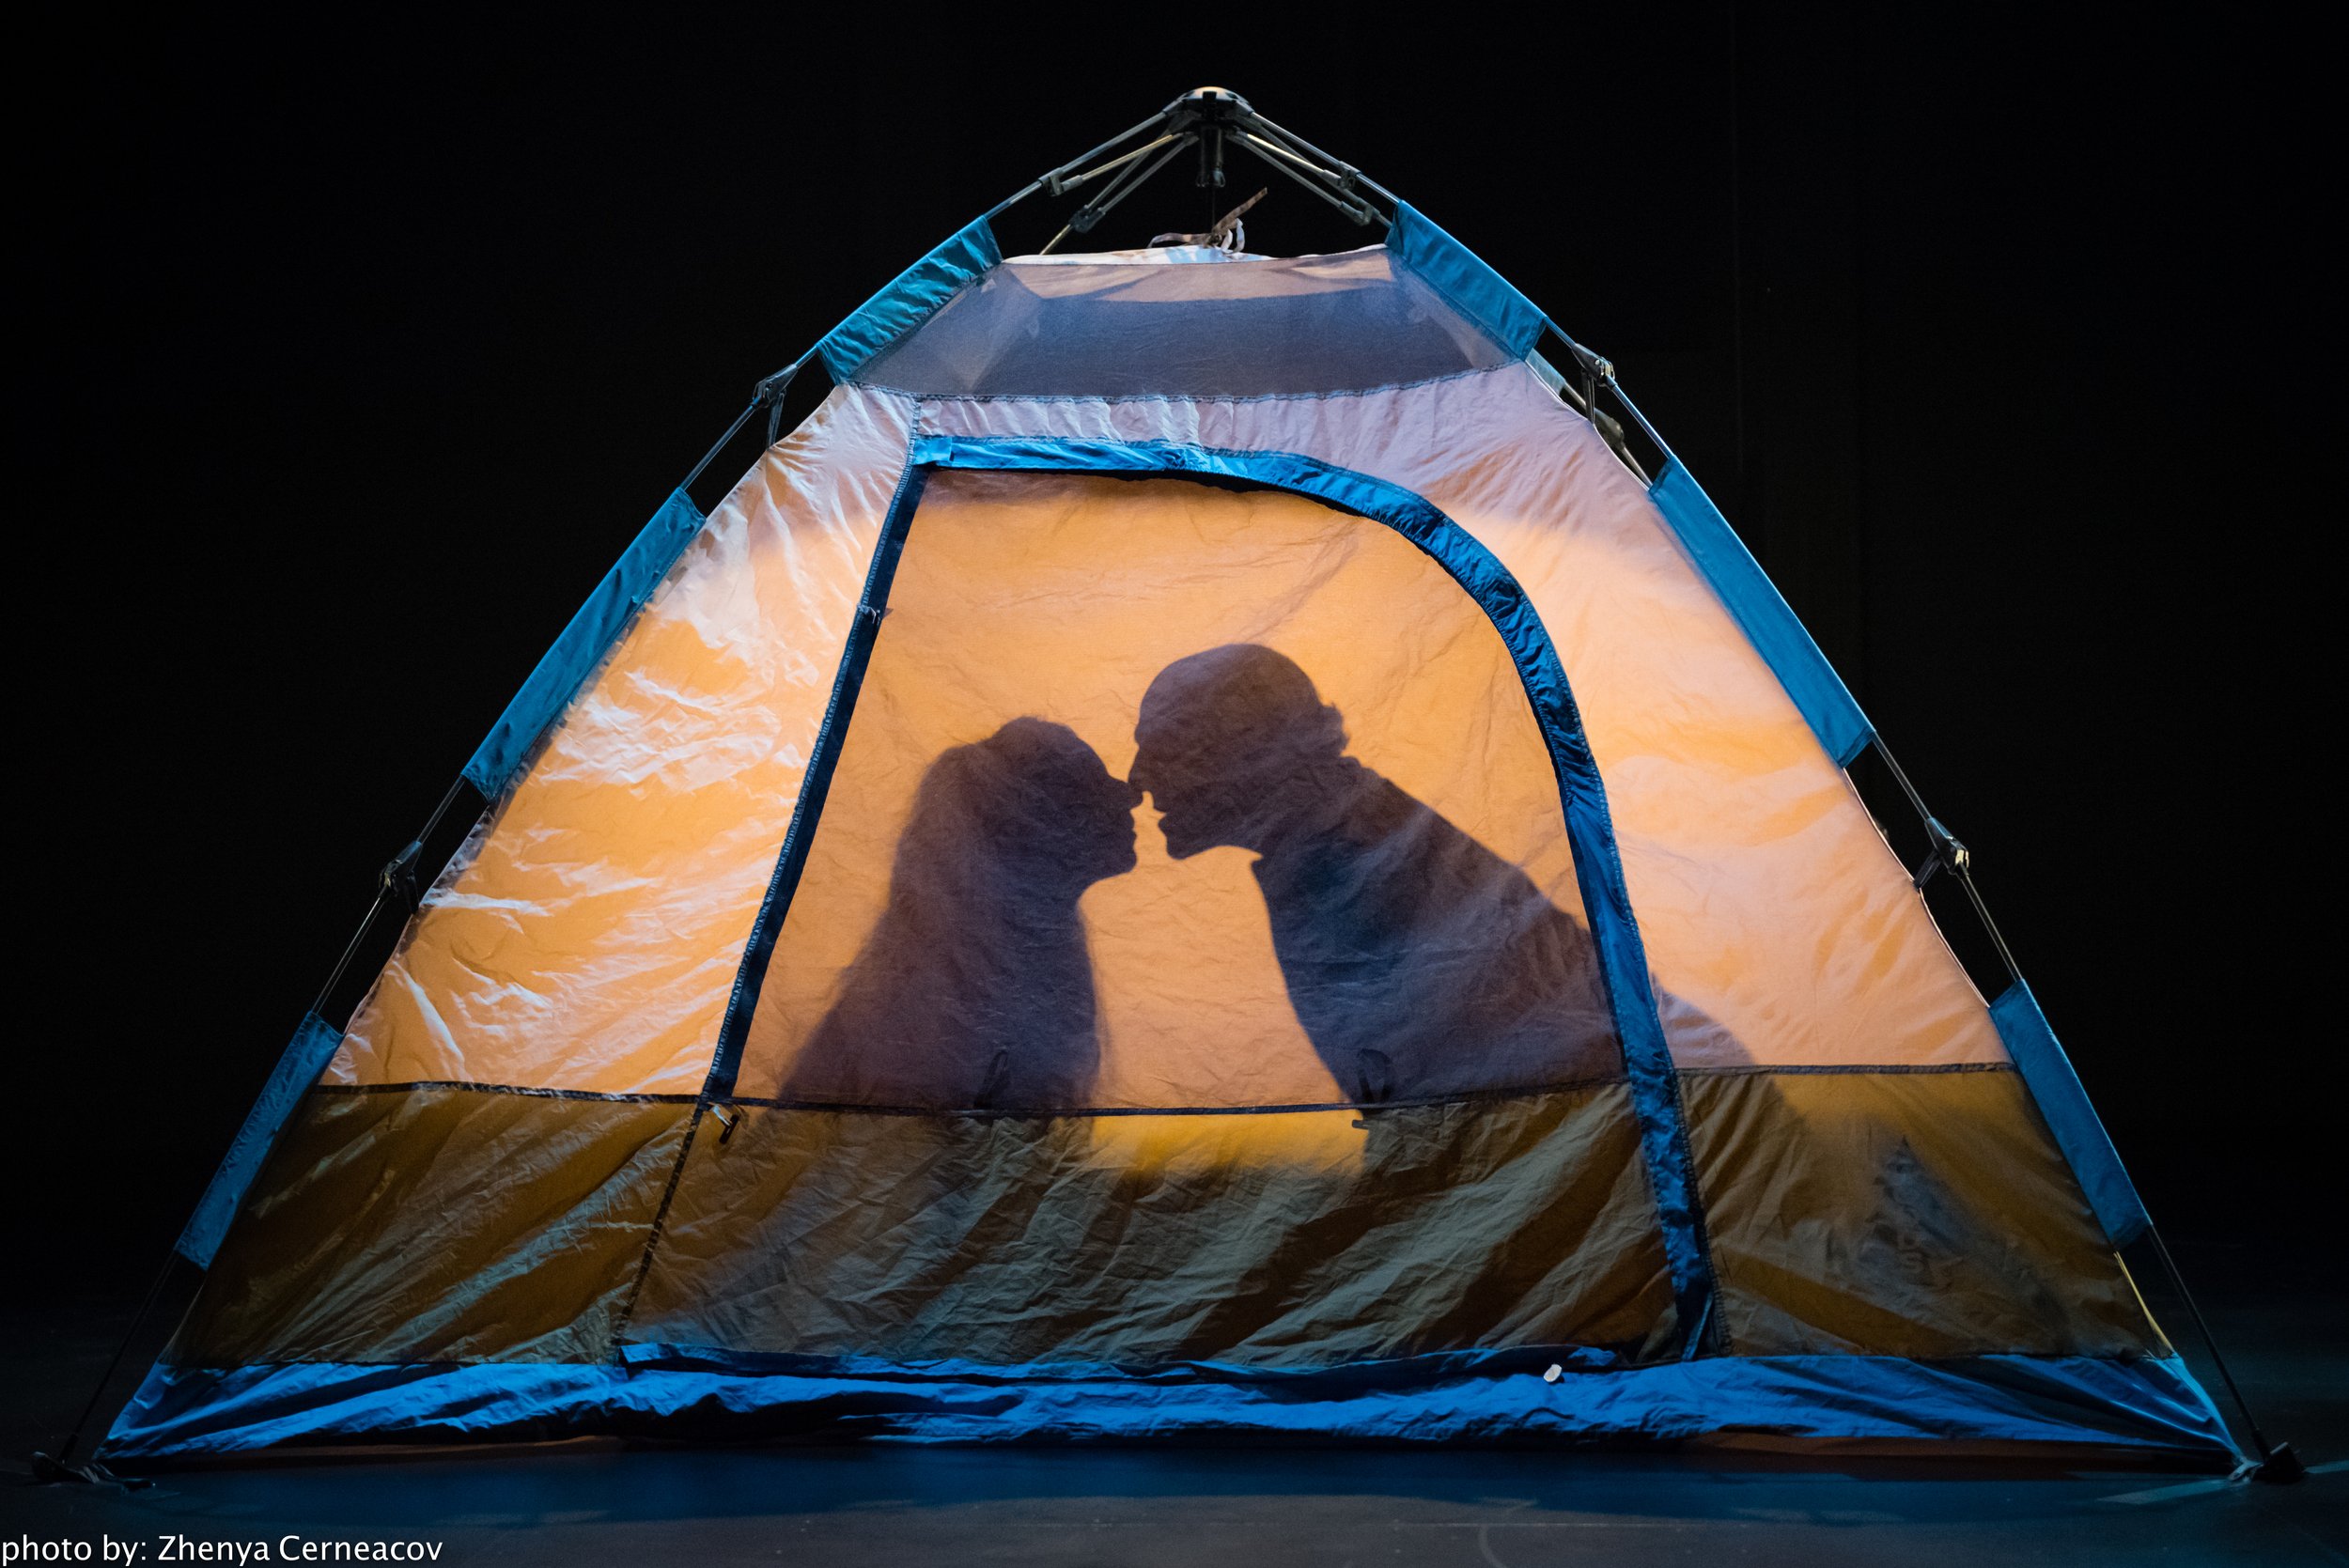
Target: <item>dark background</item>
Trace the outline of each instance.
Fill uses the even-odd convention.
[[[2174,1227],[2281,1237],[2330,1175],[2334,846],[2316,765],[2332,721],[2326,450],[2310,208],[2325,200],[2310,39],[2262,31],[1914,7],[1793,12],[1717,6],[1554,11],[1531,32],[1454,7],[1388,27],[1366,7],[1292,39],[1206,9],[1113,36],[1111,17],[868,8],[661,14],[607,30],[579,12],[430,19],[353,12],[299,32],[219,17],[141,23],[60,12],[74,44],[19,61],[26,225],[13,436],[36,486],[18,520],[19,842],[14,1218],[42,1281],[141,1277],[168,1241],[367,901],[375,870],[409,838],[570,611],[751,392],[911,259],[1022,182],[1203,82],[1219,82],[1409,198],[1603,353],[1772,571],[1942,818],[1975,849],[1979,880],[2158,1217]],[[1248,226],[1253,249],[1291,254],[1376,240],[1238,163],[1231,197],[1275,183]],[[1211,210],[1179,164],[1106,222],[1090,249],[1204,225]],[[1007,250],[1034,248],[1076,202],[1034,202],[1000,225]],[[699,487],[707,504],[753,457],[743,442]]]

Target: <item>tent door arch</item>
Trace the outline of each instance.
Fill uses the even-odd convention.
[[[1441,965],[1403,973],[1382,955],[1399,934],[1330,911],[1410,877],[1473,884],[1488,862],[1542,887],[1554,921],[1519,893],[1461,898],[1455,921],[1413,925],[1410,946],[1484,955],[1488,976],[1579,939],[1626,1087],[1681,1325],[1703,1325],[1712,1283],[1683,1112],[1599,781],[1557,652],[1523,592],[1491,554],[1432,505],[1398,487],[1299,456],[1159,443],[917,438],[881,538],[808,778],[748,945],[704,1102],[943,1111],[1227,1112],[1442,1100],[1549,1087],[1579,1059],[1518,1017],[1574,1008],[1476,1002],[1477,1062],[1437,1061],[1410,1042],[1380,1049],[1348,998],[1405,1036],[1447,982]],[[1141,832],[1135,872],[1112,872],[1078,896],[1092,921],[1102,1059],[1030,1069],[1005,1046],[972,1049],[973,1004],[932,975],[941,926],[921,906],[953,902],[975,821],[973,802],[1043,789],[1006,762],[1024,722],[1029,753],[1090,752],[1095,774],[1148,787],[1161,833]],[[1225,730],[1258,722],[1240,687],[1291,684],[1303,706],[1275,726],[1282,747],[1308,755],[1316,707],[1347,743],[1348,792],[1377,790],[1408,872],[1344,860],[1304,867],[1293,877],[1343,883],[1316,907],[1250,836],[1282,838],[1290,824],[1221,820],[1247,812],[1210,796],[1268,792],[1242,770],[1185,787],[1136,730],[1153,703],[1181,718],[1169,688],[1188,680],[1221,693]],[[1309,1048],[1231,1024],[1236,1010],[1179,983],[1186,953],[1226,973],[1242,995],[1284,986]],[[933,1038],[942,1017],[963,1044],[959,1063],[843,1059],[841,1038]],[[1183,1034],[1166,1019],[1219,1016],[1257,1051],[1207,1062],[1147,1047]],[[1028,1028],[1052,1037],[1076,1033],[1053,985],[1036,982],[1019,1002]],[[1197,902],[1222,911],[1221,927],[1139,934]],[[1082,784],[1064,778],[1046,814],[1082,815]],[[954,968],[986,970],[995,958],[956,937]],[[1252,970],[1243,925],[1259,926]],[[959,813],[964,837],[936,830]]]

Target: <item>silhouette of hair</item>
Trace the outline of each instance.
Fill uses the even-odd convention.
[[[1069,728],[1034,718],[1019,718],[980,741],[944,751],[926,770],[895,851],[886,907],[840,984],[837,999],[793,1064],[782,1093],[796,1100],[926,1108],[1040,1110],[1086,1104],[1099,1066],[1093,974],[1077,902],[1087,886],[1135,865],[1132,811],[1140,794],[1111,775],[1092,749]]]
[[[1619,1077],[1622,1059],[1590,935],[1576,918],[1551,905],[1525,874],[1347,753],[1344,722],[1294,660],[1260,644],[1230,644],[1179,660],[1157,676],[1141,705],[1132,785],[1151,795],[1172,856],[1181,859],[1224,844],[1251,849],[1291,1001],[1316,1050],[1349,1097],[1370,1102]]]

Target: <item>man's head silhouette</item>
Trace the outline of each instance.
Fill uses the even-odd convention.
[[[1160,826],[1171,856],[1181,859],[1224,844],[1268,852],[1283,836],[1325,816],[1347,740],[1339,710],[1322,703],[1309,675],[1287,657],[1261,645],[1238,643],[1175,660],[1158,675],[1143,697],[1136,733],[1138,751],[1129,782],[1148,793],[1161,815]]]

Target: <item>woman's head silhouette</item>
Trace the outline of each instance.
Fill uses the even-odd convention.
[[[783,1085],[788,1096],[827,1102],[1041,1110],[1084,1104],[1098,1067],[1092,972],[1077,903],[1087,886],[1135,867],[1134,790],[1110,774],[1096,753],[1066,725],[1021,717],[981,740],[945,750],[926,770],[896,847],[887,905]]]
[[[924,776],[897,849],[894,882],[901,889],[924,888],[935,898],[940,881],[968,880],[946,902],[964,909],[1009,901],[1044,907],[1070,901],[1095,881],[1133,869],[1135,862],[1133,811],[1141,793],[1110,774],[1097,753],[1070,728],[1025,716],[1009,722],[985,739],[949,749],[935,759]]]

